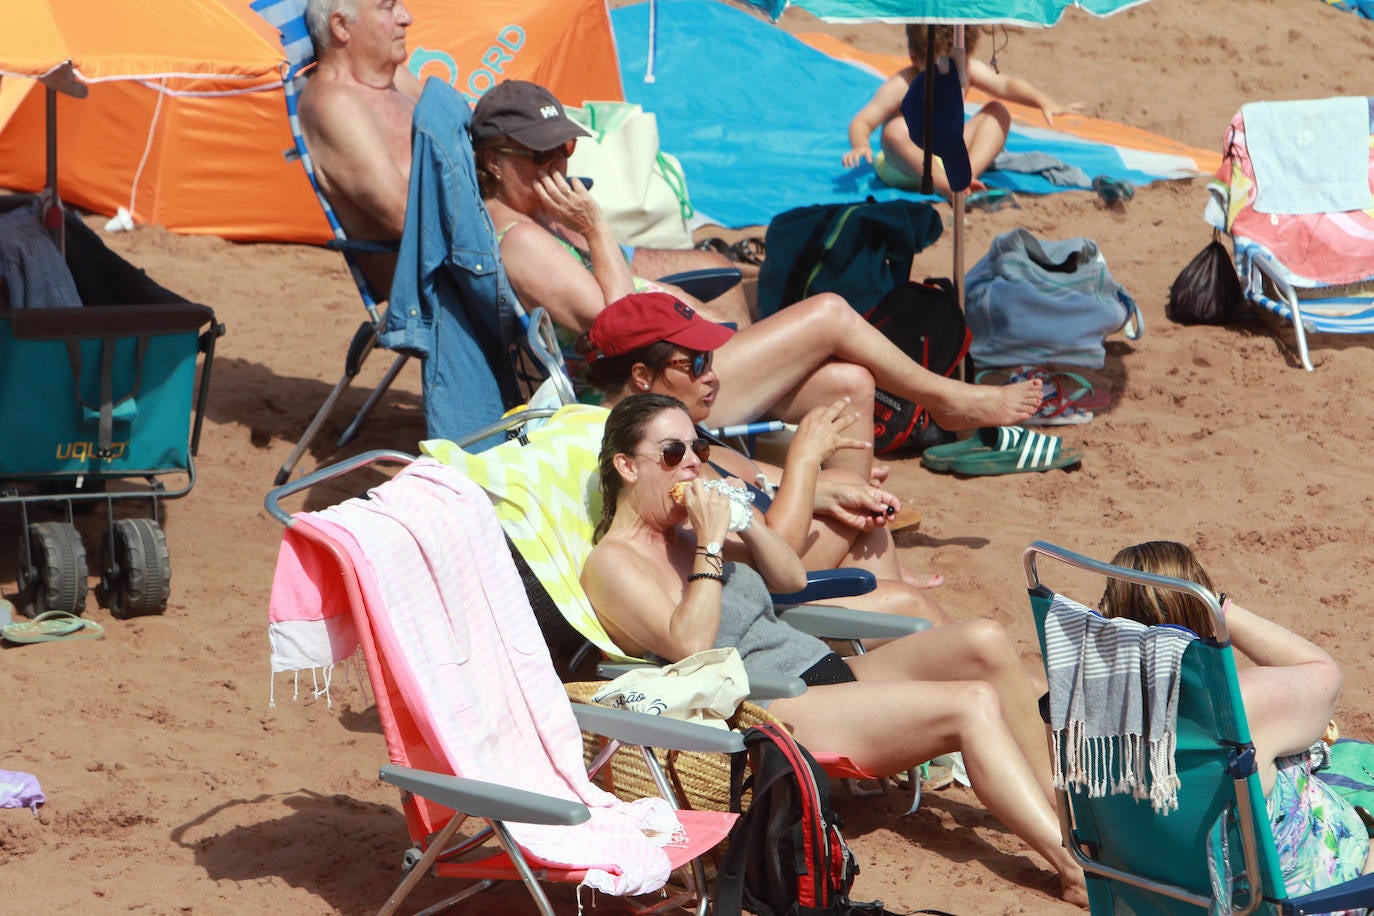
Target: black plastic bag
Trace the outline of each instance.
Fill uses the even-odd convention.
[[[1171,286],[1165,313],[1170,320],[1183,325],[1206,324],[1229,324],[1241,320],[1245,315],[1246,301],[1229,252],[1214,233],[1213,240],[1182,270]]]

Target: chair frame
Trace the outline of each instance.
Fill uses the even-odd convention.
[[[1242,905],[1232,904],[1231,913],[1244,916],[1268,905],[1268,911],[1286,914],[1311,914],[1374,904],[1374,874],[1299,897],[1288,897],[1284,886],[1273,887],[1266,875],[1278,875],[1277,858],[1267,820],[1255,756],[1243,708],[1235,709],[1237,741],[1229,754],[1226,775],[1231,780],[1242,855],[1244,886],[1251,890]],[[1240,704],[1228,631],[1219,601],[1209,590],[1191,581],[1132,570],[1095,560],[1045,541],[1035,541],[1023,550],[1023,565],[1027,588],[1033,598],[1049,599],[1054,593],[1041,582],[1036,562],[1043,557],[1107,578],[1186,593],[1203,602],[1211,616],[1215,635],[1204,644],[1223,650],[1234,694]],[[1216,901],[1187,888],[1103,864],[1097,859],[1092,845],[1081,838],[1075,822],[1069,789],[1056,788],[1057,808],[1065,847],[1087,874],[1151,892],[1208,911]]]
[[[574,825],[586,821],[591,813],[581,803],[473,779],[388,763],[379,769],[379,780],[398,787],[414,845],[404,854],[402,879],[378,913],[382,916],[392,915],[425,875],[475,879],[475,883],[423,911],[425,915],[443,911],[503,880],[518,879],[525,885],[541,915],[555,915],[540,881],[579,882],[586,871],[571,869],[531,868],[505,822]],[[611,739],[602,753],[590,763],[589,775],[594,776],[622,746],[637,746],[658,790],[676,809],[680,806],[654,752],[654,748],[715,753],[743,752],[742,735],[657,716],[573,703],[572,710],[580,728]],[[326,534],[305,526],[295,530],[332,556],[344,581],[350,611],[368,662],[368,675],[379,703],[391,703],[385,672],[373,668],[377,655],[360,586],[346,551]],[[378,450],[348,459],[273,489],[264,500],[268,513],[289,528],[295,521],[280,505],[282,499],[318,484],[378,464],[407,464],[415,458],[403,452]],[[632,913],[657,913],[695,903],[696,916],[706,916],[710,903],[704,867],[699,853],[676,865],[683,872],[683,890],[644,907],[627,900]],[[431,819],[417,797],[452,810],[454,814],[438,829],[430,832]],[[488,825],[450,846],[456,833],[472,816],[486,821]],[[493,839],[501,849],[476,860],[460,861],[463,856],[476,854]]]

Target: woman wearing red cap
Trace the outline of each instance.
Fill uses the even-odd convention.
[[[748,483],[767,526],[778,532],[811,570],[857,567],[873,571],[879,586],[867,595],[843,599],[844,606],[924,617],[939,625],[950,620],[945,611],[923,591],[943,580],[918,577],[901,566],[887,521],[901,508],[897,497],[871,484],[866,473],[832,465],[832,455],[871,456],[871,442],[847,437],[844,430],[868,415],[843,398],[809,411],[802,419],[788,449],[784,468],[757,461],[728,448],[717,446],[701,471],[707,479],[733,477]],[[647,392],[672,396],[682,402],[696,425],[707,422],[721,386],[714,368],[714,355],[735,333],[732,329],[707,320],[667,294],[650,292],[626,296],[603,309],[576,347],[587,359],[589,380],[605,394],[604,406],[611,407],[626,396]]]
[[[581,580],[593,608],[612,639],[627,653],[675,661],[711,647],[736,646],[749,675],[780,674],[800,677],[810,688],[800,696],[774,700],[769,708],[811,751],[843,753],[871,772],[898,773],[940,754],[961,750],[974,791],[991,812],[1047,860],[1059,873],[1065,899],[1086,906],[1084,874],[1064,847],[1052,805],[1047,745],[1027,676],[1006,634],[992,621],[965,621],[907,636],[846,660],[838,657],[822,642],[795,630],[775,616],[767,590],[794,590],[805,577],[801,561],[769,526],[734,519],[732,498],[702,482],[699,470],[711,454],[680,401],[658,394],[639,394],[619,400],[608,417],[599,463],[604,510]]]
[[[595,200],[579,181],[565,178],[569,158],[584,130],[565,116],[561,105],[516,103],[512,80],[491,89],[477,104],[470,127],[475,150],[480,191],[500,238],[502,259],[514,291],[528,311],[543,306],[557,325],[582,334],[606,304],[653,285],[636,279]],[[715,360],[723,391],[714,406],[715,422],[731,425],[773,415],[796,423],[809,410],[847,396],[857,405],[871,401],[875,385],[924,406],[939,425],[950,430],[1017,424],[1032,415],[1041,403],[1041,383],[1037,380],[1000,387],[972,385],[932,373],[908,357],[836,295],[826,293],[806,299],[743,329],[722,347]],[[871,440],[872,423],[862,417],[847,430],[851,438]]]

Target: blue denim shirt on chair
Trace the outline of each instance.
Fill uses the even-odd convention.
[[[472,145],[467,130],[472,112],[461,95],[441,79],[428,78],[413,116],[412,157],[405,223],[381,341],[384,347],[414,353],[424,359],[423,396],[428,437],[456,440],[498,419],[506,408],[520,402],[508,353],[515,332],[517,303],[504,271],[493,226],[479,195]]]

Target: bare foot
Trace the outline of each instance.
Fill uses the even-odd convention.
[[[870,482],[872,486],[879,487],[886,481],[890,474],[891,469],[889,465],[883,465],[875,464],[871,466],[870,475]]]
[[[937,573],[917,573],[903,568],[902,580],[916,589],[934,589],[944,584],[944,575]]]
[[[1004,426],[1017,425],[1032,416],[1040,407],[1043,397],[1043,382],[1039,379],[1031,379],[1017,384],[996,386],[974,385],[953,380],[944,404],[927,403],[927,407],[937,424],[948,430],[955,431],[990,426]]]
[[[1064,900],[1075,905],[1085,909],[1089,907],[1089,901],[1086,886],[1086,882],[1083,874],[1080,870],[1075,877],[1071,879],[1061,875],[1062,890],[1061,895]]]

